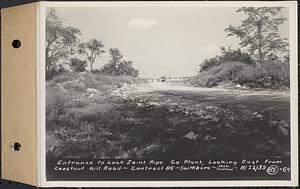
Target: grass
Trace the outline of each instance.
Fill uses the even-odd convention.
[[[263,64],[260,68],[253,65],[250,65],[239,62],[231,62],[229,61],[212,67],[206,71],[201,72],[190,80],[187,82],[196,86],[208,87],[212,87],[217,86],[224,83],[231,84],[234,86],[238,84],[246,86],[252,88],[260,88],[283,89],[289,89],[289,64],[284,62],[276,61],[278,62],[271,62]]]
[[[232,158],[232,156],[250,158],[269,157],[288,157],[289,149],[289,130],[279,125],[289,121],[287,102],[276,101],[260,96],[255,99],[247,98],[237,98],[229,95],[205,92],[188,94],[176,91],[160,91],[141,94],[128,98],[121,98],[110,94],[114,90],[119,88],[123,82],[130,84],[139,83],[145,81],[129,77],[114,77],[105,75],[83,74],[68,73],[55,78],[47,83],[47,95],[46,124],[48,137],[47,142],[47,157],[98,158],[133,158],[137,159],[154,158],[166,159],[171,158]],[[229,80],[236,73],[227,71],[221,71],[214,68],[214,72]],[[92,98],[88,98],[87,89],[92,87],[100,92]],[[192,130],[198,136],[194,141],[183,137]],[[284,129],[288,135],[284,135],[278,128]],[[233,67],[239,67],[235,63]]]

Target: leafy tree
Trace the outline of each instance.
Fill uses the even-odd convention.
[[[118,48],[110,48],[109,51],[109,53],[111,57],[110,63],[112,64],[112,68],[113,67],[115,72],[119,72],[116,70],[118,70],[119,62],[120,64],[122,57],[123,59],[123,56]]]
[[[102,54],[106,52],[103,50],[104,46],[102,42],[102,41],[95,39],[91,39],[86,42],[83,42],[78,45],[78,50],[79,54],[84,54],[87,58],[88,61],[90,65],[90,69],[91,73],[93,71],[93,67],[96,57],[100,57],[101,55]]]
[[[46,47],[45,52],[46,64],[46,78],[50,79],[53,77],[47,76],[48,73],[59,73],[58,69],[60,64],[59,63],[61,60],[66,59],[71,55],[75,53],[76,46],[78,43],[78,36],[81,34],[79,29],[69,26],[64,26],[64,20],[58,16],[55,9],[51,9],[47,14],[46,21]]]
[[[220,62],[218,58],[218,56],[215,57],[207,59],[203,60],[205,61],[198,66],[200,66],[199,69],[200,67],[199,72],[201,72],[206,71],[212,67],[213,67],[219,64]]]
[[[121,54],[120,50],[117,48],[110,48],[108,52],[110,54],[111,58],[108,64],[104,65],[104,66],[101,70],[102,72],[112,75],[119,75],[119,73],[118,68],[122,58],[124,57]]]
[[[46,76],[46,80],[50,80],[51,79],[55,76],[60,74],[68,72],[68,70],[61,64],[57,64],[56,67],[51,69],[47,71]]]
[[[84,72],[86,70],[87,62],[79,59],[77,58],[71,58],[70,61],[69,65],[73,72]]]
[[[120,63],[118,71],[119,76],[120,75],[129,75],[135,77],[137,77],[139,73],[137,69],[135,69],[132,65],[132,61],[128,61],[124,60]]]
[[[135,77],[139,76],[138,75],[138,70],[133,67],[132,65],[132,61],[130,61],[122,60],[123,57],[119,49],[117,48],[110,48],[108,52],[110,54],[111,58],[111,59],[108,64],[104,65],[104,66],[101,70],[102,73],[104,73],[112,75],[129,75]]]
[[[225,47],[221,47],[221,56],[219,58],[221,62],[231,61],[244,63],[247,64],[254,64],[254,62],[250,55],[248,53],[244,52],[239,48],[235,50],[233,48],[232,50],[230,46],[226,49]]]
[[[267,61],[277,59],[279,54],[286,53],[288,44],[286,38],[282,38],[278,33],[278,29],[281,24],[287,19],[279,15],[282,8],[280,7],[244,7],[239,9],[235,12],[241,12],[247,15],[247,19],[243,20],[240,26],[233,26],[231,25],[224,30],[228,33],[228,36],[235,36],[239,38],[241,47],[247,47],[251,55],[253,55],[257,61],[258,66]]]
[[[238,62],[251,65],[254,64],[254,61],[248,53],[242,51],[240,48],[236,49],[231,49],[230,45],[227,49],[225,47],[221,47],[220,50],[221,50],[221,54],[216,56],[212,58],[206,59],[200,64],[200,68],[199,72],[206,71],[210,69],[211,68],[224,63],[231,62]]]

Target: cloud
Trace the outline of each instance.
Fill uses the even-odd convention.
[[[131,19],[128,23],[128,26],[131,27],[138,27],[149,28],[154,26],[158,24],[159,23],[155,20],[146,20],[139,18],[133,18],[135,19]]]
[[[213,51],[220,50],[220,48],[216,46],[206,46],[201,48],[203,49],[201,50],[209,51]]]

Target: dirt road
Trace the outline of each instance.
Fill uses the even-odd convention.
[[[290,151],[290,131],[289,92],[260,91],[248,90],[233,90],[217,88],[198,88],[181,84],[167,83],[150,83],[130,86],[124,85],[100,101],[103,104],[98,104],[99,98],[91,101],[95,107],[84,112],[80,106],[78,111],[83,112],[82,124],[78,127],[66,127],[59,132],[61,136],[55,135],[60,141],[55,149],[51,150],[48,154],[56,157],[113,158],[149,159],[153,158],[164,159],[173,158],[202,159],[211,159],[226,158],[230,159],[243,158],[264,158],[289,157]]]
[[[130,131],[125,131],[129,136],[139,138],[134,141],[142,145],[134,144],[139,148],[144,149],[139,151],[141,157],[176,157],[180,158],[185,157],[209,157],[213,158],[220,157],[231,157],[234,155],[239,155],[239,157],[284,157],[289,155],[289,92],[260,91],[248,90],[235,90],[216,88],[200,88],[188,86],[180,84],[160,83],[151,83],[149,84],[139,85],[131,89],[124,92],[126,100],[124,106],[120,109],[124,115],[129,117],[135,127],[130,126]],[[136,135],[131,135],[131,131]]]

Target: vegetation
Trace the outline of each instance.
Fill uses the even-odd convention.
[[[221,85],[232,87],[240,86],[238,87],[242,89],[242,85],[245,89],[254,88],[259,88],[282,89],[288,89],[290,84],[289,80],[289,64],[284,62],[278,61],[270,63],[257,67],[253,65],[249,65],[239,62],[233,62],[228,61],[213,67],[212,67],[206,71],[203,71],[199,74],[187,82],[191,83],[192,85],[206,87],[211,87]]]
[[[70,71],[75,72],[81,72],[86,71],[87,63],[89,63],[90,68],[90,72],[95,73],[104,73],[110,75],[127,75],[135,77],[139,76],[138,75],[138,70],[133,67],[133,62],[131,61],[122,60],[122,56],[118,48],[110,48],[108,52],[112,58],[109,63],[99,70],[94,70],[94,65],[97,57],[99,57],[105,53],[104,46],[101,40],[97,39],[91,39],[86,42],[80,42],[79,35],[81,35],[81,31],[77,28],[70,26],[65,26],[63,19],[59,17],[57,11],[54,9],[52,9],[47,13],[46,24],[46,80],[50,80],[56,76]],[[79,56],[84,56],[86,60],[82,60],[75,57],[77,52]],[[67,65],[69,66],[70,70],[65,66]]]
[[[102,43],[103,42],[96,39],[91,39],[85,43],[83,42],[78,45],[78,50],[79,54],[84,54],[89,62],[90,66],[90,70],[92,73],[93,69],[93,66],[95,62],[96,57],[98,57],[102,54],[105,53],[105,50],[103,50],[104,46]]]
[[[45,51],[46,65],[46,79],[52,79],[56,74],[62,73],[66,71],[66,69],[62,68],[63,66],[61,62],[67,59],[76,52],[76,46],[78,43],[78,37],[81,33],[79,29],[69,26],[64,26],[63,20],[59,17],[54,9],[51,9],[48,13],[46,19],[46,47]]]
[[[71,58],[70,61],[69,65],[70,69],[74,72],[82,72],[86,71],[87,63],[87,62],[77,58]]]
[[[48,136],[47,141],[47,157],[92,158],[127,158],[140,159],[155,158],[166,159],[170,157],[177,158],[231,158],[235,156],[248,158],[289,157],[289,124],[287,114],[289,108],[285,101],[275,103],[262,96],[254,101],[250,98],[243,95],[241,97],[215,93],[212,95],[211,91],[204,90],[200,93],[185,94],[185,91],[155,91],[148,93],[140,93],[120,97],[113,95],[115,91],[121,91],[124,87],[145,82],[130,76],[112,76],[100,74],[82,73],[68,73],[55,77],[47,83],[46,126]],[[91,86],[95,91],[93,96],[91,92]],[[192,133],[192,137],[188,137],[188,133]]]
[[[250,55],[248,53],[244,52],[239,48],[235,50],[232,50],[230,46],[226,49],[225,47],[221,47],[220,50],[221,50],[221,54],[209,59],[205,59],[204,61],[200,66],[199,72],[201,72],[206,71],[215,66],[217,66],[225,62],[232,61],[236,62],[240,62],[251,65],[255,63],[254,62]]]
[[[194,85],[199,86],[211,87],[219,85],[233,87],[237,86],[240,88],[261,88],[284,89],[289,88],[289,69],[288,46],[287,39],[282,39],[278,33],[278,28],[287,19],[279,15],[281,8],[259,7],[260,8],[247,7],[237,9],[237,12],[242,12],[248,17],[242,21],[241,25],[236,27],[231,25],[225,29],[229,36],[237,36],[240,40],[239,44],[241,48],[246,48],[246,51],[243,51],[239,48],[235,50],[230,48],[221,47],[221,54],[209,59],[205,59],[200,65],[199,74],[193,78],[188,82]]]
[[[108,64],[104,65],[104,66],[101,70],[101,72],[106,74],[113,75],[129,75],[135,77],[139,76],[138,75],[138,70],[132,67],[132,61],[130,61],[122,60],[123,56],[121,54],[120,50],[117,48],[110,48],[108,53],[110,54],[111,58],[111,59]]]
[[[287,39],[282,39],[278,32],[278,27],[287,19],[279,15],[282,8],[280,7],[260,7],[256,8],[252,7],[244,7],[237,10],[237,12],[242,12],[248,17],[242,21],[241,25],[236,27],[231,25],[224,30],[228,33],[228,36],[236,36],[240,39],[240,43],[241,47],[247,47],[250,54],[254,56],[257,66],[261,66],[264,62],[265,63],[278,59],[279,54],[288,52],[287,48],[288,46]]]

